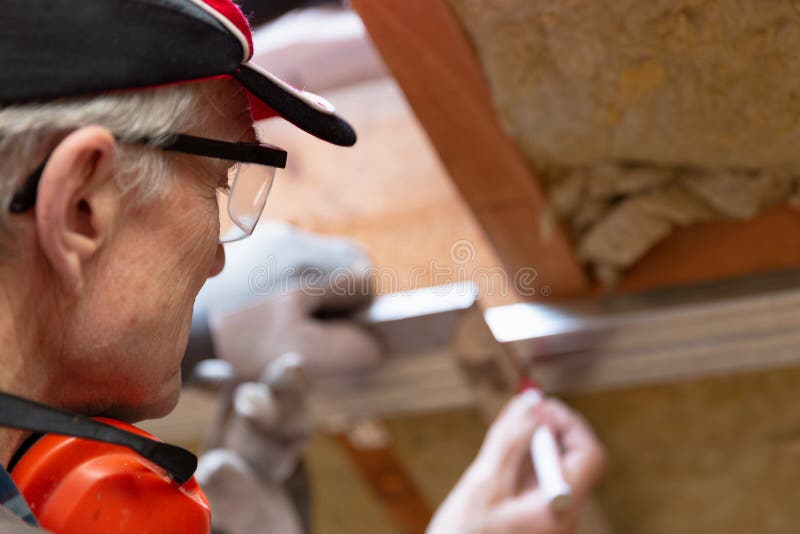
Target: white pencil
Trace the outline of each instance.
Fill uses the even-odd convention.
[[[557,512],[562,512],[570,508],[572,501],[572,490],[564,477],[558,445],[551,429],[545,425],[540,425],[535,431],[531,439],[530,451],[539,486],[548,499],[551,509]],[[543,399],[543,395],[534,382],[530,378],[525,386],[524,395],[528,396],[535,405]]]
[[[557,512],[563,512],[570,508],[572,503],[572,489],[564,478],[558,446],[552,431],[549,427],[543,425],[536,429],[531,440],[530,450],[539,485],[541,489],[548,499],[551,508]]]

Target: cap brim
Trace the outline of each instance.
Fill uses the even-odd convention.
[[[341,146],[352,146],[357,140],[356,134],[351,125],[335,114],[333,106],[323,98],[308,92],[297,89],[270,73],[250,63],[243,63],[232,76],[250,92],[252,113],[255,120],[267,118],[276,114],[316,137]]]

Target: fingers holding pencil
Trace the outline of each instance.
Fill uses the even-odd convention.
[[[474,466],[501,483],[504,492],[510,494],[515,491],[519,478],[520,467],[530,458],[535,461],[532,452],[534,441],[539,441],[540,464],[558,464],[556,469],[579,497],[586,496],[605,471],[607,462],[604,449],[584,419],[559,400],[543,396],[539,390],[527,389],[512,399],[491,426]],[[540,466],[546,469],[554,465]],[[537,473],[539,479],[543,473]]]
[[[509,533],[570,533],[574,531],[578,516],[592,489],[606,470],[606,457],[604,449],[582,417],[568,408],[564,403],[555,399],[543,397],[540,392],[534,391],[540,398],[535,409],[536,425],[530,440],[530,456],[535,471],[534,479],[526,487],[504,502],[497,510],[497,517]],[[533,392],[529,390],[521,395],[533,399]]]
[[[473,533],[488,534],[564,534],[573,532],[579,511],[605,468],[605,452],[582,418],[558,401],[544,397],[529,390],[513,398],[491,426],[478,456],[437,512],[427,534]],[[556,509],[554,496],[566,495],[568,506],[560,511]],[[539,452],[533,452],[537,434],[539,438]],[[559,479],[566,484],[560,487]]]

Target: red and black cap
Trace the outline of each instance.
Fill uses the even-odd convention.
[[[222,77],[233,77],[248,90],[255,121],[277,114],[311,134],[337,145],[350,146],[357,140],[354,130],[346,121],[336,115],[331,104],[317,95],[295,88],[268,72],[250,63],[253,53],[252,35],[247,20],[237,5],[231,0],[5,0],[0,11],[0,105],[82,95],[103,91],[145,88]]]

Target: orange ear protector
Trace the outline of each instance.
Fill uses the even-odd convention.
[[[190,451],[157,441],[153,436],[129,424],[107,419],[93,420],[0,392],[0,425],[45,433],[25,450],[18,453],[9,472],[42,527],[58,534],[142,533],[159,534],[206,534],[210,532],[210,512],[207,500],[192,475],[196,467],[197,459]]]

